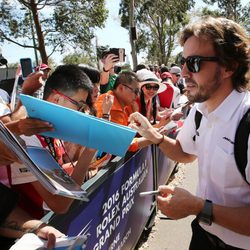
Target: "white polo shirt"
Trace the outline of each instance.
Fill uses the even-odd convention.
[[[216,110],[208,114],[204,104],[198,104],[191,110],[189,115],[186,119],[183,127],[178,135],[177,139],[181,144],[183,151],[197,156],[199,169],[199,180],[197,190],[197,196],[202,198],[211,200],[215,204],[231,207],[249,206],[250,210],[250,185],[246,183],[238,169],[234,157],[234,140],[236,130],[241,119],[250,106],[250,96],[249,92],[238,93],[237,91],[233,91]],[[240,248],[250,249],[250,237],[236,233],[212,222],[212,226],[200,225],[207,231],[217,236],[227,244]],[[199,136],[196,136],[196,142],[193,141],[193,137],[196,133],[195,124],[195,114],[197,108],[203,114],[200,126],[198,130]],[[250,161],[248,160],[246,171],[246,176],[249,183],[250,181]],[[248,150],[248,159],[250,159],[250,150]],[[248,149],[250,149],[250,139],[248,142]]]

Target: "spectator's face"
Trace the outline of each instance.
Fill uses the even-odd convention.
[[[129,105],[134,102],[139,95],[140,91],[139,87],[139,83],[137,82],[133,82],[133,83],[129,85],[130,84],[121,84],[122,90],[122,98],[125,105]]]
[[[180,76],[181,75],[177,74],[172,73],[172,81],[175,85],[178,81]]]
[[[43,74],[43,79],[48,79],[49,75],[50,69],[47,69],[43,70],[44,76]]]
[[[151,99],[156,95],[157,95],[157,92],[159,88],[159,85],[155,83],[148,83],[144,85],[143,84],[142,89],[143,92],[146,100]]]
[[[100,93],[99,90],[100,92],[100,87],[98,83],[97,83],[93,85],[94,87],[93,86],[93,91],[91,96],[92,100],[92,101],[94,104],[96,100]]]
[[[59,91],[55,90],[53,92],[53,102],[55,102],[57,104],[68,108],[71,109],[84,112],[84,111],[88,109],[86,102],[88,96],[88,92],[86,90],[82,89],[78,89],[75,93],[71,94],[67,93],[63,93]]]

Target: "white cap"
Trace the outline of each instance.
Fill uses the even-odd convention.
[[[172,68],[171,66],[170,73],[175,74],[181,74],[181,68],[177,66],[173,66]]]

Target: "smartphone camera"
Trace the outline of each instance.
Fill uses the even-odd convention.
[[[20,61],[21,68],[22,74],[22,78],[24,79],[28,78],[26,77],[33,72],[33,68],[31,59],[29,58],[21,58]]]
[[[119,62],[124,62],[125,60],[125,49],[123,48],[110,48],[110,51],[109,49],[108,54],[113,54],[117,55],[118,59],[119,57]]]

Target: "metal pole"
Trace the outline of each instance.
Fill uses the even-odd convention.
[[[130,0],[129,13],[129,20],[130,32],[130,36],[131,50],[132,50],[131,52],[133,64],[133,68],[135,69],[137,65],[137,56],[136,52],[135,43],[136,37],[133,35],[135,35],[135,31],[134,14],[134,0]]]

